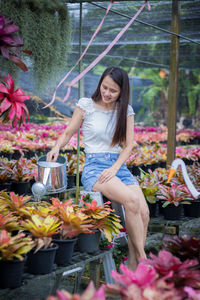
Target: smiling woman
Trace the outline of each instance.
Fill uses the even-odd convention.
[[[133,147],[133,135],[134,113],[132,108],[129,104],[129,81],[127,73],[123,69],[116,67],[109,67],[104,72],[101,77],[96,90],[91,98],[81,98],[78,102],[70,123],[64,133],[60,136],[52,150],[47,155],[47,159],[55,161],[59,154],[60,149],[66,145],[74,133],[82,126],[82,130],[85,148],[86,158],[81,179],[86,191],[96,191],[100,192],[108,199],[116,202],[124,206],[126,217],[126,226],[129,238],[129,267],[134,270],[139,262],[139,257],[145,258],[144,246],[149,218],[149,213],[146,201],[136,179],[130,172],[125,164],[126,161],[130,155]]]

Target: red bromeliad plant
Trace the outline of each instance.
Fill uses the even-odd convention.
[[[19,221],[18,223],[18,218],[11,213],[9,213],[5,215],[1,214],[0,215],[0,230],[6,230],[10,232],[15,230],[19,230],[20,228]]]
[[[176,289],[177,289],[184,295],[183,287],[187,286],[191,286],[190,287],[198,289],[199,288],[200,270],[196,270],[194,269],[197,265],[198,267],[198,262],[197,258],[192,260],[188,259],[182,262],[181,263],[180,259],[174,256],[169,252],[165,250],[161,250],[158,255],[159,256],[156,256],[151,253],[150,255],[150,259],[140,259],[141,262],[148,265],[152,266],[156,271],[159,275],[160,279],[161,278],[171,273],[171,277],[167,278],[167,282],[172,283],[174,283]]]
[[[81,233],[91,233],[90,227],[94,227],[90,223],[91,221],[88,216],[81,212],[81,209],[76,205],[74,205],[72,199],[70,199],[64,202],[62,202],[57,198],[51,198],[52,205],[51,210],[52,210],[52,214],[56,216],[61,222],[61,226],[60,226],[57,238],[62,240],[71,239],[77,236]]]
[[[21,61],[20,56],[20,52],[19,48],[23,46],[24,45],[23,41],[20,36],[15,33],[20,29],[17,25],[16,26],[12,20],[2,15],[0,15],[0,47],[1,53],[4,58],[12,60],[14,63],[24,71],[28,70],[25,64]],[[23,52],[31,54],[31,51],[28,51],[24,50]]]
[[[197,258],[199,261],[199,265],[200,263],[200,251],[199,253],[200,245],[200,239],[193,237],[185,235],[184,235],[180,237],[176,236],[172,237],[164,237],[164,248],[169,251],[174,255],[178,257],[183,261],[186,259],[192,259]]]
[[[21,125],[21,123],[25,124],[25,113],[26,111],[28,121],[29,119],[29,114],[28,110],[26,106],[23,102],[26,100],[30,99],[30,97],[26,95],[24,95],[23,91],[19,88],[15,91],[14,81],[13,80],[9,73],[7,77],[2,78],[2,82],[0,82],[0,114],[3,123],[7,123],[7,122],[11,121],[13,127],[16,127],[18,123]]]
[[[197,291],[193,289],[190,287],[185,287],[184,290],[187,294],[188,297],[186,298],[189,300],[200,300],[200,291]]]
[[[7,193],[3,191],[1,191],[0,194],[0,207],[6,211],[10,212],[11,211],[16,213],[19,209],[25,205],[25,203],[31,199],[31,196],[28,196],[18,195],[13,192]]]
[[[36,179],[37,177],[37,170],[36,164],[34,164],[29,160],[26,159],[22,157],[21,158],[13,163],[13,173],[12,180],[19,182],[27,182],[31,180],[32,179]]]
[[[124,300],[146,300],[151,299],[158,300],[181,300],[181,298],[178,291],[174,288],[174,284],[166,281],[172,275],[170,274],[162,278],[158,278],[158,275],[153,267],[147,266],[143,264],[139,264],[136,270],[134,271],[129,270],[127,267],[121,264],[120,267],[121,272],[119,273],[112,271],[111,274],[115,281],[115,284],[106,284],[105,291],[108,296],[115,296],[119,297]]]
[[[25,259],[23,255],[27,253],[32,249],[34,244],[33,243],[32,239],[29,237],[25,237],[25,233],[20,233],[13,237],[12,237],[10,233],[5,230],[1,230],[3,231],[0,231],[0,260],[12,260],[15,258],[21,260]]]
[[[87,203],[82,200],[80,201],[84,204],[81,210],[90,220],[90,224],[92,224],[92,229],[94,230],[98,229],[103,232],[108,241],[111,242],[114,236],[119,234],[122,227],[120,223],[120,217],[115,214],[114,215],[114,210],[110,208],[110,203],[109,201],[101,205],[98,206],[96,200],[92,200],[91,203]]]
[[[161,184],[159,185],[159,189],[157,193],[157,198],[165,201],[164,202],[162,206],[163,207],[165,207],[171,203],[172,203],[176,206],[178,206],[180,203],[185,204],[190,204],[190,202],[186,200],[191,200],[191,197],[185,185],[177,185],[173,183],[171,183],[170,186],[165,185]]]

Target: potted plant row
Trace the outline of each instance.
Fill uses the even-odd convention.
[[[18,194],[27,194],[29,190],[31,180],[37,180],[37,170],[36,161],[35,159],[29,160],[26,159],[22,157],[18,160],[13,160],[9,161],[3,158],[0,162],[0,190],[6,189],[8,191],[12,190],[13,191]]]
[[[175,176],[171,182],[167,184],[168,174],[168,170],[161,168],[157,168],[153,173],[150,169],[148,173],[141,171],[140,177],[137,177],[142,190],[145,196],[150,209],[150,216],[154,217],[157,210],[157,203],[158,205],[158,210],[160,215],[164,215],[164,219],[175,220],[180,219],[181,215],[192,217],[200,217],[200,207],[198,210],[199,201],[194,199],[185,184],[184,179],[181,172],[178,170]],[[199,165],[195,164],[192,166],[188,167],[188,173],[194,184],[198,189],[199,181],[200,183]],[[192,213],[192,208],[195,207],[194,215]]]
[[[108,203],[102,206],[97,206],[96,201],[89,204],[84,207],[74,204],[71,199],[62,202],[57,198],[52,198],[50,202],[43,201],[37,202],[32,202],[32,198],[29,196],[18,195],[13,192],[7,193],[1,190],[0,195],[0,208],[3,213],[0,216],[0,230],[9,230],[13,236],[23,233],[23,237],[28,237],[31,241],[31,248],[27,256],[25,268],[28,273],[35,274],[47,274],[53,271],[54,265],[64,266],[70,263],[73,253],[75,243],[78,237],[82,234],[88,234],[93,235],[93,230],[98,229],[105,233],[105,237],[111,240],[114,234],[118,234],[121,227],[119,219],[110,208]],[[63,244],[71,244],[71,250],[63,250]]]

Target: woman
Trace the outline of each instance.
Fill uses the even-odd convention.
[[[47,155],[47,161],[56,161],[61,148],[66,145],[72,136],[82,124],[82,130],[83,134],[86,158],[82,176],[82,180],[85,190],[90,191],[99,191],[107,198],[124,206],[126,219],[126,228],[128,233],[129,259],[129,268],[135,269],[139,261],[139,257],[144,258],[146,257],[144,249],[149,219],[149,214],[148,207],[142,192],[135,177],[130,173],[125,164],[132,151],[134,134],[133,128],[134,124],[134,113],[132,108],[129,104],[129,81],[127,73],[119,67],[110,67],[105,70],[101,77],[96,90],[91,98],[81,98],[78,102],[70,122],[64,133],[60,136],[55,145]]]

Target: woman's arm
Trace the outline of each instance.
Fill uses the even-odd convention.
[[[99,182],[102,183],[106,182],[116,175],[117,172],[120,168],[126,161],[129,157],[132,151],[133,146],[134,130],[134,116],[132,115],[127,118],[127,119],[126,142],[123,147],[123,149],[120,154],[118,158],[114,164],[109,168],[104,170],[100,175],[98,179]]]
[[[56,142],[56,143],[50,152],[48,152],[47,157],[47,161],[56,161],[58,157],[60,149],[66,145],[74,134],[75,134],[80,127],[82,123],[83,119],[84,112],[81,108],[77,107],[75,109],[72,117],[69,124],[65,130]]]

